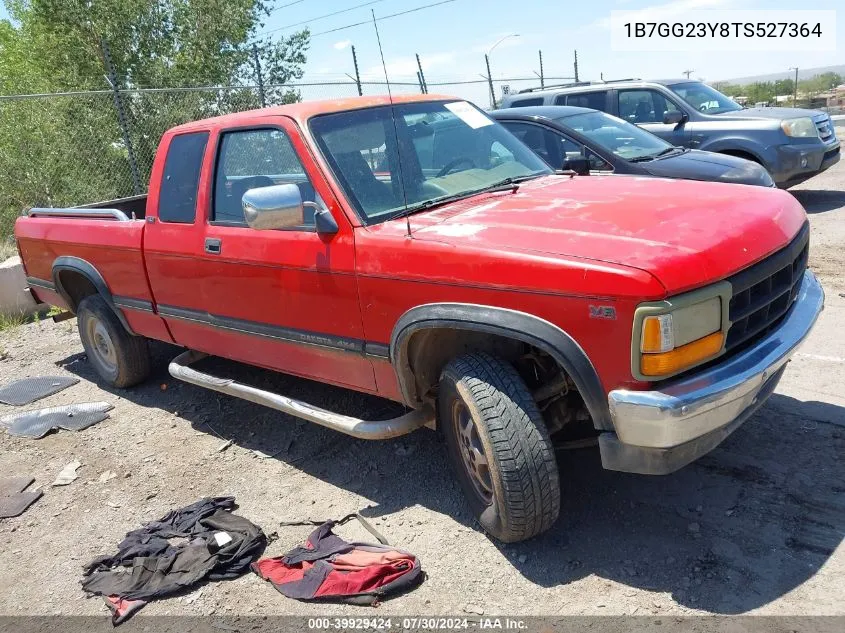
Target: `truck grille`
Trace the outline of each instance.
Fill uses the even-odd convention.
[[[816,119],[814,122],[818,130],[820,139],[824,142],[827,142],[834,137],[834,129],[830,119],[827,115],[822,118]]]
[[[788,246],[758,263],[728,278],[734,290],[729,306],[729,317],[732,324],[727,335],[726,350],[731,350],[765,335],[781,321],[797,296],[808,260],[809,225],[806,223]]]

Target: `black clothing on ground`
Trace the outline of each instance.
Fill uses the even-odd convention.
[[[84,572],[83,589],[90,593],[132,600],[147,600],[179,592],[202,580],[219,580],[235,578],[248,571],[250,563],[263,552],[268,540],[261,529],[242,517],[231,513],[236,506],[233,497],[203,498],[186,507],[172,511],[160,519],[128,533],[114,555],[99,557],[87,565]]]

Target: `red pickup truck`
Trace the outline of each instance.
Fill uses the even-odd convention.
[[[153,166],[148,197],[70,209],[32,209],[16,223],[15,232],[31,290],[37,299],[75,313],[87,357],[107,384],[123,388],[144,380],[150,369],[147,339],[167,341],[187,348],[169,366],[174,377],[299,416],[359,438],[385,439],[429,425],[438,428],[472,510],[485,530],[504,542],[529,538],[551,527],[561,508],[555,438],[597,440],[605,469],[651,474],[670,473],[714,448],[764,402],[824,306],[824,293],[807,266],[809,229],[804,209],[786,192],[748,186],[624,176],[582,176],[554,172],[501,126],[468,102],[437,95],[303,103],[213,118],[176,127],[164,134]],[[408,406],[408,413],[391,420],[365,421],[191,368],[203,355],[215,355],[392,399]]]

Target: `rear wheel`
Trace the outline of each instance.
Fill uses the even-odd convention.
[[[150,355],[146,338],[132,335],[124,328],[120,321],[102,297],[98,295],[91,295],[82,300],[77,309],[78,326],[82,343],[89,360],[100,377],[110,385],[119,388],[130,387],[143,381],[150,374]]]
[[[470,353],[452,360],[442,371],[438,399],[439,424],[445,437],[451,462],[471,509],[484,529],[500,541],[513,542],[528,539],[550,528],[558,516],[560,505],[559,477],[553,448],[541,415],[524,381],[509,363],[484,353]]]

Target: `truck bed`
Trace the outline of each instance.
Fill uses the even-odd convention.
[[[145,216],[147,197],[147,193],[138,195],[111,200],[80,205],[76,208],[91,209],[114,209],[122,211],[130,218],[134,217],[142,220]]]
[[[128,326],[135,333],[166,340],[170,339],[160,318],[153,314],[153,296],[147,280],[142,247],[145,222],[137,212],[146,195],[78,207],[58,209],[32,209],[26,217],[17,218],[15,232],[28,283],[37,300],[72,311],[76,308],[74,296],[79,288],[77,284],[85,284],[77,270],[94,270],[106,291],[108,300],[121,311]]]

